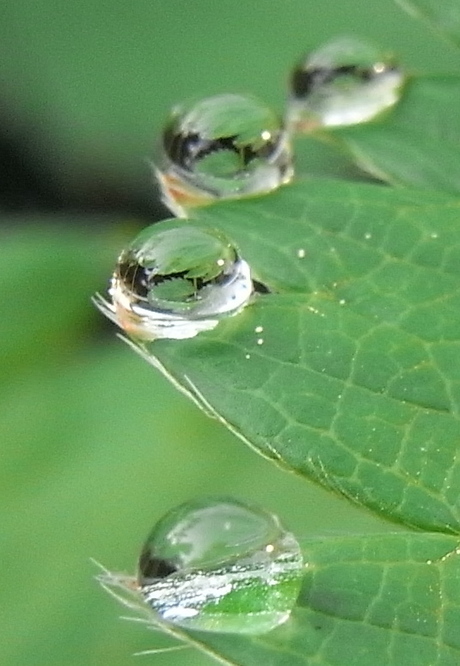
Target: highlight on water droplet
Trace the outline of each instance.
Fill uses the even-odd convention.
[[[294,536],[283,529],[277,517],[259,508],[228,498],[199,499],[186,503],[171,511],[157,523],[143,547],[138,566],[138,586],[145,601],[163,620],[188,628],[208,631],[253,634],[265,633],[287,620],[299,594],[303,571],[303,561],[299,545]]]
[[[289,181],[293,174],[292,157],[288,134],[277,115],[256,97],[249,95],[224,94],[192,101],[175,107],[163,133],[161,151],[155,171],[162,190],[164,202],[179,216],[184,216],[184,208],[209,203],[216,199],[238,197],[268,192]]]
[[[293,127],[298,131],[309,131],[321,126],[345,126],[369,121],[381,112],[395,104],[400,99],[404,76],[402,70],[396,65],[392,57],[382,53],[374,46],[358,38],[342,37],[329,42],[304,58],[294,69],[291,76],[287,117],[289,126]]]
[[[213,329],[223,318],[237,314],[249,302],[253,289],[249,264],[240,257],[236,248],[222,232],[179,220],[172,220],[148,226],[121,254],[111,280],[109,291],[110,302],[98,295],[94,302],[104,314],[133,338],[149,341],[160,338],[184,339],[193,337],[200,332]]]

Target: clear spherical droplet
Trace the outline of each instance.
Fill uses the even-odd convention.
[[[162,139],[162,151],[156,171],[166,203],[176,212],[177,207],[201,204],[220,198],[231,198],[268,192],[289,181],[293,174],[291,152],[287,135],[277,115],[252,95],[224,94],[188,103],[175,107],[164,131]]]
[[[189,502],[173,510],[157,523],[144,546],[139,560],[138,584],[144,599],[163,620],[191,629],[252,634],[265,633],[287,620],[299,594],[303,571],[302,555],[297,540],[282,528],[277,518],[261,509],[227,498],[214,498]]]
[[[350,125],[368,121],[384,110],[396,103],[400,97],[404,76],[402,72],[393,61],[370,44],[359,39],[343,37],[329,42],[302,60],[295,68],[291,77],[290,99],[288,105],[288,123],[297,129],[307,131],[318,126],[333,126]]]
[[[249,265],[239,256],[235,247],[220,231],[178,221],[169,221],[147,227],[120,256],[111,283],[109,291],[111,303],[100,298],[95,302],[105,314],[133,337],[148,340],[163,338],[183,339],[193,337],[200,332],[214,328],[222,318],[236,314],[248,303],[253,289]]]

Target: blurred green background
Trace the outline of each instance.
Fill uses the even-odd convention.
[[[387,530],[394,528],[264,461],[218,424],[208,419],[115,337],[115,331],[91,305],[90,295],[104,289],[118,251],[143,225],[167,215],[158,200],[146,158],[152,154],[156,136],[171,105],[187,97],[227,91],[252,91],[282,110],[287,71],[303,52],[340,33],[365,35],[397,53],[410,72],[454,71],[459,67],[456,53],[404,14],[389,0],[302,0],[212,1],[152,0],[110,1],[3,0],[0,9],[0,141],[1,283],[0,492],[2,582],[0,588],[0,663],[4,666],[124,666],[133,662],[132,652],[169,644],[165,638],[118,619],[123,610],[97,587],[91,557],[116,570],[133,571],[140,545],[153,523],[170,507],[199,494],[226,493],[260,503],[276,512],[300,536],[315,532]],[[160,665],[210,665],[209,658],[187,649],[178,653],[136,658]],[[336,173],[335,157],[324,149],[311,157],[322,173]]]

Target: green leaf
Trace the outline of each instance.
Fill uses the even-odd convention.
[[[258,666],[265,663],[276,666],[458,666],[460,658],[460,552],[457,539],[439,535],[398,534],[381,536],[360,536],[313,539],[304,548],[307,565],[303,587],[295,609],[287,623],[267,634],[253,638],[241,636],[172,630],[173,634],[212,654],[225,664],[244,666]]]
[[[447,196],[351,183],[313,181],[297,183],[266,197],[217,205],[197,213],[200,222],[226,231],[253,269],[254,276],[273,292],[259,296],[241,313],[220,323],[215,330],[184,341],[158,340],[145,346],[145,354],[201,405],[263,455],[300,474],[310,478],[391,519],[429,530],[458,533],[460,528],[460,463],[457,452],[460,439],[460,250],[458,201]]]
[[[360,167],[374,176],[395,185],[414,186],[456,194],[460,194],[460,117],[458,113],[458,101],[460,97],[460,76],[429,76],[410,78],[403,90],[402,99],[391,112],[379,121],[334,130],[330,136],[338,138],[351,153]]]
[[[319,489],[287,476],[248,450],[217,423],[207,419],[113,336],[100,335],[104,320],[89,300],[93,291],[104,287],[124,242],[133,237],[133,228],[123,235],[88,218],[83,230],[71,229],[55,217],[25,220],[10,218],[1,238],[3,304],[0,337],[2,364],[0,399],[0,511],[2,564],[5,572],[0,591],[1,622],[0,659],[1,666],[128,666],[135,651],[162,647],[168,639],[146,630],[137,623],[119,623],[120,608],[107,597],[93,579],[98,570],[89,562],[92,557],[114,569],[132,571],[141,545],[153,523],[171,507],[199,495],[231,494],[271,508],[296,531],[312,534],[322,530],[380,531],[387,526]],[[186,650],[170,655],[155,655],[154,665],[209,666],[209,659],[197,651]],[[303,505],[319,507],[305,516]]]
[[[455,44],[460,46],[460,5],[459,0],[395,0],[397,4],[410,14],[418,18],[425,20],[432,28],[440,33]]]

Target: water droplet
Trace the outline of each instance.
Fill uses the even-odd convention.
[[[303,563],[300,548],[296,539],[282,528],[277,518],[261,509],[227,498],[207,498],[186,503],[171,511],[157,523],[145,544],[139,560],[138,585],[145,600],[163,620],[188,628],[210,631],[255,634],[265,633],[288,619],[299,592],[303,570]]]
[[[293,174],[291,151],[287,134],[276,114],[255,97],[247,95],[225,94],[183,104],[173,109],[171,118],[163,132],[162,149],[157,174],[163,192],[165,203],[174,209],[206,203],[218,198],[231,198],[268,192],[289,181]]]
[[[146,340],[161,338],[183,339],[193,337],[202,331],[213,329],[223,317],[237,314],[248,302],[253,291],[249,265],[239,256],[235,246],[219,231],[175,220],[153,225],[145,229],[120,256],[109,289],[110,303],[98,296],[96,303],[103,313],[133,337]]]
[[[262,333],[264,329],[263,326],[259,326],[261,325],[257,326],[256,326],[254,330],[257,333]]]
[[[257,345],[261,346],[262,345],[264,344],[264,339],[262,338],[258,338],[257,341]]]
[[[300,247],[297,251],[297,256],[300,260],[301,259],[305,258],[306,254],[306,253],[305,249],[301,248]]]
[[[339,126],[356,124],[370,120],[383,110],[395,104],[400,97],[404,75],[391,59],[367,42],[354,38],[343,37],[327,43],[316,51],[308,55],[294,70],[291,77],[291,91],[288,114],[289,123],[301,131],[308,131],[318,126]]]

